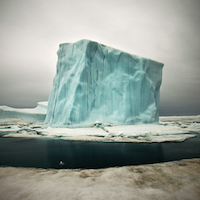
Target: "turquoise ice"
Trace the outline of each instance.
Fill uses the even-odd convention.
[[[121,124],[127,125],[130,124],[153,123],[158,122],[159,116],[160,88],[162,77],[162,72],[163,64],[149,59],[140,57],[103,45],[93,41],[85,40],[81,40],[75,43],[65,43],[59,45],[57,67],[57,71],[55,76],[51,93],[49,97],[47,113],[44,126],[59,127],[80,127],[91,126],[98,122],[102,123]]]

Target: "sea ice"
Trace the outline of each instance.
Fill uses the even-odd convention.
[[[49,98],[46,118],[44,124],[47,127],[84,127],[93,125],[98,121],[102,123],[123,124],[123,125],[147,123],[153,123],[158,122],[159,116],[159,90],[161,85],[163,64],[152,60],[132,55],[110,47],[88,40],[81,40],[75,43],[70,43],[60,44],[58,52],[57,72],[55,76],[52,90]]]
[[[151,124],[129,125],[118,125],[110,126],[109,124],[100,126],[100,123],[96,124],[96,126],[83,128],[54,128],[50,127],[46,128],[43,128],[43,121],[27,121],[14,118],[0,119],[0,132],[7,133],[2,137],[45,137],[58,138],[65,140],[91,141],[112,142],[164,142],[171,141],[181,142],[187,139],[195,136],[200,133],[200,116],[169,116],[167,117],[160,117],[160,124]],[[12,133],[10,132],[18,132],[16,133]]]
[[[80,199],[84,200],[93,199],[126,200],[130,199],[147,200],[151,199],[168,200],[176,199],[177,200],[195,200],[199,199],[200,175],[200,159],[190,159],[178,161],[161,163],[119,167],[99,169],[47,169],[33,168],[11,167],[0,167],[0,178],[1,176],[0,186],[1,190],[0,195],[0,199],[13,200],[13,199],[28,200],[26,199],[33,200],[68,199]]]

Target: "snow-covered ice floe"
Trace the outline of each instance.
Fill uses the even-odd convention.
[[[144,200],[152,200],[156,199],[163,200],[199,200],[200,174],[200,159],[189,159],[178,161],[153,164],[148,164],[136,166],[129,166],[109,168],[99,169],[49,169],[31,168],[9,167],[0,167],[1,186],[0,199],[12,200],[15,199],[25,200],[27,199],[32,200],[67,199],[80,199],[85,200],[96,199],[125,200],[131,199]]]
[[[43,128],[43,122],[35,121],[36,122],[17,119],[12,118],[6,119],[0,119],[0,132],[11,132],[16,131],[17,133],[10,133],[3,136],[6,137],[47,137],[58,138],[68,140],[96,141],[109,142],[166,142],[175,141],[180,142],[192,137],[196,137],[196,134],[200,133],[200,115],[196,116],[184,116],[160,117],[160,121],[159,124],[153,124],[131,125],[124,125],[102,124],[98,122],[91,127],[83,128]]]

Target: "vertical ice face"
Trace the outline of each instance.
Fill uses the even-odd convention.
[[[75,43],[66,43],[59,46],[58,54],[57,71],[54,79],[53,86],[49,99],[48,104],[47,114],[44,125],[55,127],[81,127],[93,125],[97,121],[104,123],[125,124],[152,123],[157,122],[159,117],[159,90],[161,85],[163,64],[152,60],[132,55],[110,47],[88,40],[82,40]]]

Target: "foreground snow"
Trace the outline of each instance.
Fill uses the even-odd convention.
[[[27,199],[32,200],[52,200],[68,199],[73,200],[77,199],[84,200],[92,199],[129,200],[133,199],[142,200],[156,199],[163,200],[196,200],[200,199],[200,159],[193,159],[189,160],[186,160],[157,164],[134,166],[119,167],[103,169],[87,169],[83,170],[79,169],[64,169],[60,170],[52,169],[16,168],[12,167],[0,168],[0,199],[13,200],[23,200]]]
[[[43,128],[43,122],[39,122],[27,121],[13,118],[5,119],[0,119],[0,132],[8,132],[4,137],[58,137],[62,139],[71,140],[97,141],[114,142],[155,142],[178,141],[183,141],[188,138],[195,137],[196,134],[200,133],[200,115],[196,116],[184,116],[160,117],[160,124],[127,125],[124,126],[108,124],[102,124],[97,122],[93,127],[83,128]],[[17,132],[18,133],[11,133],[9,132]]]

